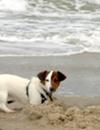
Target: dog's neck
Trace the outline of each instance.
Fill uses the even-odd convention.
[[[37,90],[40,93],[40,96],[41,96],[41,103],[44,103],[49,97],[50,101],[53,101],[53,99],[52,99],[52,94],[48,93],[46,89],[44,89],[44,85],[40,83],[41,84],[40,86],[41,86],[41,89],[40,90]],[[26,95],[27,95],[27,97],[29,100],[30,94],[29,94],[29,88],[32,81],[32,80],[29,81],[26,87]],[[40,91],[41,90],[41,91]]]
[[[39,92],[41,96],[41,100],[42,99],[41,103],[44,103],[49,97],[50,101],[53,101],[52,96],[52,94],[51,94],[45,89],[44,84],[41,83],[41,80],[40,82],[41,86],[40,84],[41,88],[41,92],[40,90]]]
[[[49,97],[50,101],[53,101],[52,96],[53,95],[49,93],[43,88],[42,88],[46,95]]]

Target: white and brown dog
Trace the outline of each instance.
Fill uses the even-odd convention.
[[[33,77],[31,80],[23,78],[18,76],[7,74],[1,74],[0,77],[0,109],[6,112],[13,112],[13,110],[9,109],[7,106],[7,102],[9,103],[13,101],[8,101],[8,96],[10,96],[22,102],[23,103],[28,103],[28,102],[33,105],[38,105],[45,102],[45,101],[49,99],[52,100],[52,93],[56,91],[56,90],[60,84],[60,82],[66,79],[66,76],[60,72],[58,71],[43,71],[38,74],[37,77]]]

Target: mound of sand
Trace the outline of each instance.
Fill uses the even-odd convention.
[[[65,128],[75,130],[75,129],[79,130],[80,129],[95,130],[99,130],[100,128],[100,106],[93,106],[87,107],[83,109],[81,109],[78,107],[68,107],[64,104],[60,102],[56,101],[55,102],[48,104],[49,105],[45,104],[38,106],[34,107],[26,108],[21,112],[25,115],[26,115],[25,118],[29,121],[33,122],[42,126],[50,126],[50,125],[56,128],[60,128],[64,129]]]
[[[17,130],[15,129],[22,130],[33,130],[31,129],[38,130],[52,130],[50,129],[57,130],[83,130],[81,129],[90,130],[100,130],[100,106],[90,106],[82,108],[78,108],[80,107],[73,105],[75,106],[69,107],[64,104],[65,103],[60,102],[57,100],[54,101],[54,102],[47,104],[43,104],[39,106],[29,106],[25,107],[21,110],[14,113],[6,113],[0,112],[0,130]]]

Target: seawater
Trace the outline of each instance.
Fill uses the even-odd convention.
[[[8,56],[9,55],[19,55],[17,56],[26,55],[31,56],[33,55],[38,56],[59,55],[68,55],[85,52],[100,52],[100,0],[0,0],[0,55]]]

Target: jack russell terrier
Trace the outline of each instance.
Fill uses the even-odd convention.
[[[52,93],[56,91],[56,90],[60,84],[60,82],[66,79],[66,76],[62,73],[58,71],[43,71],[38,74],[37,77],[33,77],[31,80],[23,78],[18,76],[7,74],[1,74],[0,77],[0,109],[4,111],[5,112],[15,112],[7,107],[7,103],[10,103],[14,101],[9,101],[8,98],[10,96],[17,99],[18,100],[25,104],[28,102],[29,103],[33,105],[38,105],[45,102],[46,100],[50,99],[52,102]]]

